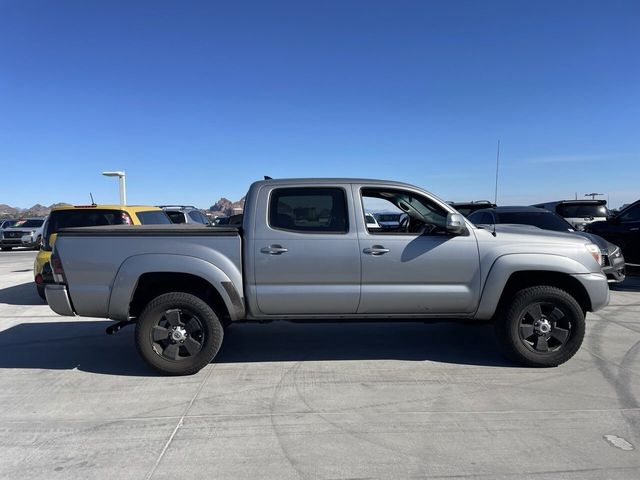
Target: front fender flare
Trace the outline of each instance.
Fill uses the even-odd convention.
[[[549,254],[507,254],[497,258],[490,268],[482,290],[480,303],[475,318],[487,320],[492,318],[496,310],[502,294],[507,283],[512,274],[524,271],[549,271],[571,275],[592,273],[584,265],[577,261],[565,256]]]

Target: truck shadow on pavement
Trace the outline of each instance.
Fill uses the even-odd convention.
[[[46,304],[46,301],[41,299],[37,293],[34,282],[30,282],[22,284],[16,285],[0,289],[0,304],[17,305],[41,305]]]
[[[298,361],[381,360],[419,361],[489,366],[512,367],[516,366],[501,356],[491,325],[483,324],[476,325],[448,323],[427,324],[406,322],[366,323],[308,323],[275,322],[265,325],[248,323],[234,325],[227,329],[222,348],[213,363],[230,363]],[[23,323],[0,332],[0,368],[45,369],[73,369],[100,374],[131,376],[158,376],[138,355],[134,345],[133,328],[129,327],[110,337],[103,332],[111,321],[64,321],[47,323]]]

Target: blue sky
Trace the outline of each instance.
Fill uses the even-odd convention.
[[[501,171],[498,201],[502,204],[519,204],[570,197],[594,191],[608,193],[612,207],[640,198],[640,3],[636,1],[329,1],[315,2],[57,1],[1,0],[0,5],[0,202],[23,207],[56,202],[87,203],[91,191],[98,202],[117,202],[117,181],[99,175],[102,170],[126,170],[129,203],[185,203],[208,207],[221,196],[238,200],[252,181],[262,177],[353,176],[397,179],[414,183],[450,201],[493,198],[496,142],[501,139]]]

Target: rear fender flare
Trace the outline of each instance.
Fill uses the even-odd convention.
[[[189,274],[199,277],[208,282],[215,288],[227,307],[231,320],[237,320],[244,317],[244,300],[241,286],[236,286],[225,272],[211,263],[196,257],[172,254],[143,254],[129,257],[122,263],[115,277],[111,290],[108,311],[108,318],[118,320],[129,320],[129,307],[135,293],[140,278],[143,274],[152,273],[180,273]]]

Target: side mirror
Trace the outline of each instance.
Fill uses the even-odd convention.
[[[456,235],[461,235],[467,232],[466,224],[464,218],[461,214],[457,213],[448,213],[446,221],[446,228],[447,232]]]

